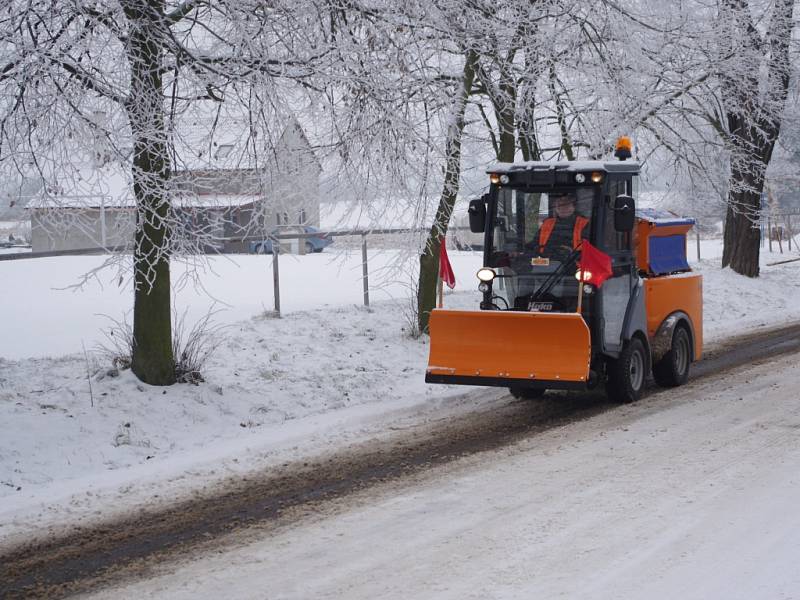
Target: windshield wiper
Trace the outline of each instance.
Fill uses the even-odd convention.
[[[541,299],[541,297],[550,292],[558,280],[569,266],[575,262],[575,260],[580,252],[580,246],[573,250],[564,262],[562,262],[558,268],[550,274],[536,291],[532,294],[529,302],[529,306]]]

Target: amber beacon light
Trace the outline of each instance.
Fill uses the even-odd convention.
[[[618,158],[623,161],[632,157],[632,142],[630,138],[626,136],[622,136],[618,138],[616,143],[614,156]]]

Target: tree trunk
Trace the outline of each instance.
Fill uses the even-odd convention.
[[[468,96],[472,87],[477,66],[477,54],[470,49],[466,55],[462,84],[454,103],[446,143],[446,162],[444,184],[434,221],[427,239],[424,252],[420,255],[420,268],[417,299],[418,323],[420,333],[427,333],[430,314],[436,304],[436,292],[439,270],[439,259],[440,245],[447,231],[459,187],[461,147],[461,142],[465,121],[465,114]]]
[[[568,161],[575,161],[575,156],[574,151],[569,137],[569,133],[563,101],[556,87],[557,80],[555,67],[555,63],[550,63],[549,70],[549,79],[548,83],[552,97],[556,107],[558,125],[561,139],[560,152],[565,156]]]
[[[495,88],[487,72],[482,68],[477,69],[476,74],[481,80],[492,105],[498,129],[498,134],[492,138],[500,141],[494,145],[497,161],[510,163],[514,161],[516,150],[516,125],[517,83],[508,63],[512,61],[515,51],[510,51],[505,63],[501,62],[499,69],[499,81],[497,87]]]
[[[541,161],[541,154],[537,137],[535,117],[536,109],[536,86],[540,76],[543,63],[529,45],[525,47],[524,60],[526,78],[521,82],[518,100],[518,134],[520,150],[524,161]]]
[[[516,83],[510,68],[501,68],[499,85],[500,91],[500,97],[497,101],[493,101],[500,132],[500,140],[497,158],[499,162],[505,162],[510,163],[514,162],[516,151]]]
[[[758,224],[758,212],[760,205],[760,194],[753,191],[743,190],[729,193],[724,233],[724,239],[722,267],[730,266],[736,272],[749,277],[758,277],[759,273],[760,239],[760,230]]]
[[[134,253],[134,300],[132,370],[141,381],[153,385],[169,385],[175,382],[175,363],[172,346],[169,229],[170,206],[168,192],[170,169],[162,90],[162,47],[159,39],[163,25],[163,0],[131,1],[122,4],[130,24],[128,51],[131,69],[131,94],[126,105],[134,139],[133,158],[133,186],[137,209],[137,222]]]
[[[760,236],[759,220],[765,176],[780,130],[785,103],[788,93],[790,68],[789,43],[792,37],[794,0],[777,0],[763,39],[753,23],[748,4],[745,0],[722,0],[719,15],[723,33],[723,45],[726,51],[740,53],[740,60],[754,63],[746,73],[726,73],[722,78],[722,93],[729,135],[727,143],[731,155],[728,200],[725,227],[722,265],[748,277],[759,277]],[[757,63],[767,49],[769,59],[760,67]],[[766,93],[758,79],[762,72],[766,77]]]

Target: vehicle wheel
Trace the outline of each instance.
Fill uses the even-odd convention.
[[[675,387],[684,384],[688,379],[691,356],[690,336],[685,327],[679,326],[674,331],[672,338],[670,349],[653,367],[653,375],[657,384],[663,387]]]
[[[315,251],[314,247],[310,242],[306,242],[305,245],[305,252],[306,254],[310,254],[314,252]]]
[[[607,393],[610,399],[622,403],[628,403],[638,400],[641,396],[645,386],[647,358],[644,346],[639,338],[633,338],[625,346],[618,359],[609,362],[608,369]]]
[[[512,387],[508,389],[512,395],[516,398],[522,400],[531,400],[540,398],[545,395],[546,389],[540,388],[522,388]]]

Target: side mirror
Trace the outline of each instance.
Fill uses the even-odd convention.
[[[474,233],[480,233],[485,231],[486,217],[486,206],[484,198],[471,200],[469,203],[468,211],[470,230]]]
[[[629,232],[633,230],[635,222],[635,206],[634,199],[628,195],[618,195],[614,201],[614,225],[616,230],[620,232]]]

